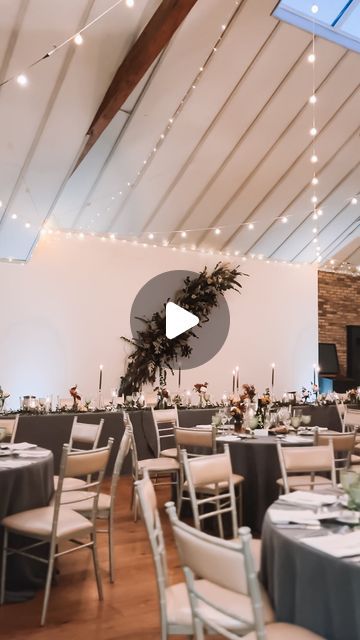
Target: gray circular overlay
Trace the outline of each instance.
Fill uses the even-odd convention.
[[[184,270],[174,270],[161,273],[148,281],[139,291],[132,304],[130,321],[133,338],[137,338],[138,331],[144,330],[144,323],[138,317],[149,319],[155,311],[161,311],[168,301],[175,301],[176,293],[183,288],[186,276],[193,278],[199,276],[196,272]],[[230,324],[230,315],[228,306],[224,296],[218,295],[218,306],[212,309],[209,321],[201,326],[196,326],[192,330],[198,338],[190,337],[189,344],[193,349],[189,358],[182,358],[181,363],[181,369],[191,369],[202,365],[211,360],[222,347],[228,335]],[[180,362],[176,362],[173,368],[178,370]],[[196,305],[193,309],[188,310],[196,315]]]

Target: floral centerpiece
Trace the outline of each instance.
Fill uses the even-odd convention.
[[[207,398],[207,394],[208,382],[203,382],[205,383],[196,383],[193,388],[196,393],[198,394],[199,398],[199,407],[202,407],[201,408],[206,406]]]
[[[360,403],[360,387],[351,389],[346,392],[346,397],[344,401],[345,403],[354,404]]]
[[[1,385],[0,387],[0,412],[2,412],[3,411],[5,402],[8,397],[10,397],[10,394],[2,389]]]
[[[73,402],[72,411],[76,412],[79,411],[79,404],[81,400],[81,396],[79,394],[77,390],[77,385],[75,385],[69,389],[69,392],[72,398],[73,398]]]
[[[244,395],[243,393],[238,400],[232,399],[231,402],[230,412],[233,418],[233,422],[235,427],[235,432],[241,429],[244,419],[245,414],[247,409],[247,406]]]

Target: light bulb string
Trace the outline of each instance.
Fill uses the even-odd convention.
[[[81,34],[91,27],[125,1],[123,0],[117,0],[113,5],[109,7],[79,30],[72,35],[68,37],[58,45],[54,45],[53,48],[37,59],[25,67],[20,71],[7,78],[0,83],[0,88],[9,83],[16,80],[20,75],[30,70],[37,65],[46,59],[50,57],[55,53],[71,42],[73,42],[75,37]]]

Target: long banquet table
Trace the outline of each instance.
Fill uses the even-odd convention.
[[[268,513],[264,521],[262,536],[262,548],[261,579],[269,595],[276,613],[276,619],[281,622],[290,622],[305,627],[329,640],[358,640],[360,636],[360,611],[358,603],[360,590],[360,566],[359,557],[352,558],[337,558],[306,545],[300,540],[307,537],[327,534],[325,529],[318,531],[295,528],[281,529],[271,522]],[[339,525],[330,525],[329,533],[341,531]]]

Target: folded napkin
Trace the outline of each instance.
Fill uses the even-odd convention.
[[[36,449],[34,450],[21,452],[18,454],[18,458],[29,458],[27,459],[36,458],[41,458],[46,457],[50,454],[48,450],[40,449]]]
[[[288,494],[281,495],[279,498],[279,502],[287,504],[303,506],[311,506],[316,507],[324,505],[329,505],[334,504],[337,500],[337,496],[333,494],[322,494],[316,493],[312,491],[295,491]]]
[[[301,539],[301,542],[311,547],[338,558],[350,557],[360,554],[360,531],[355,531],[345,534],[338,534],[323,536],[318,536],[315,538],[307,538]]]
[[[212,430],[212,425],[210,424],[202,424],[200,425],[196,425],[194,428],[198,430],[208,430],[206,431]]]
[[[292,523],[297,524],[312,525],[316,525],[320,526],[319,519],[315,516],[313,511],[309,510],[304,510],[296,509],[298,510],[282,509],[270,508],[268,512],[271,520],[275,524],[288,524]]]
[[[283,440],[283,442],[291,444],[295,444],[312,443],[314,439],[295,435],[287,435]]]
[[[239,436],[230,434],[232,435],[221,435],[216,438],[217,441],[221,441],[230,442],[237,441],[239,440]]]
[[[268,436],[268,429],[254,429],[253,432],[255,436],[262,437]]]
[[[37,445],[35,444],[30,443],[26,442],[20,442],[16,443],[8,444],[7,447],[10,451],[21,451],[30,449],[37,448]]]

